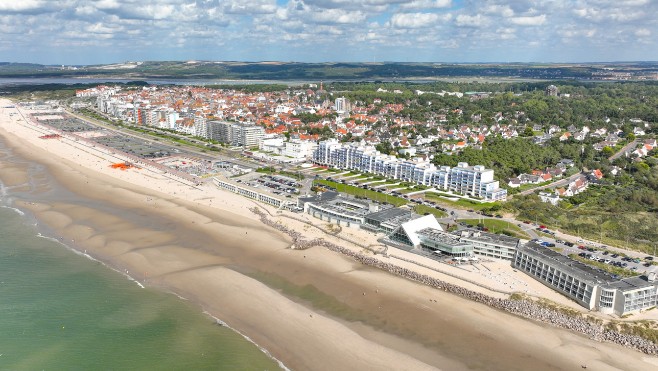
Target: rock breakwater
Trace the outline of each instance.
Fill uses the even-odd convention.
[[[293,242],[292,249],[307,249],[314,246],[320,246],[347,256],[363,264],[381,269],[388,272],[479,303],[526,318],[550,324],[557,327],[574,331],[583,334],[596,341],[606,341],[635,349],[646,354],[658,355],[658,345],[639,336],[622,333],[618,331],[607,329],[601,324],[595,323],[579,315],[568,314],[545,306],[530,300],[501,299],[461,287],[421,273],[383,261],[377,258],[363,254],[335,244],[322,238],[317,238],[310,240],[305,239],[300,232],[291,229],[281,223],[272,220],[260,209],[256,207],[249,209],[258,216],[261,222],[289,236]]]

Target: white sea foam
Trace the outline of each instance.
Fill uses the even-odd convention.
[[[2,205],[1,208],[4,208],[12,210],[19,214],[19,215],[24,216],[25,216],[25,213],[22,211],[16,208],[10,206]]]
[[[262,347],[251,339],[251,338],[232,327],[227,324],[227,323],[212,315],[208,312],[204,310],[203,313],[214,319],[220,326],[226,327],[230,329],[240,335],[248,341],[256,346],[260,350],[270,358],[276,362],[281,369],[287,371],[292,371],[286,367],[283,363],[275,357],[266,349]]]
[[[41,233],[37,233],[37,237],[49,240],[57,243],[63,246],[77,255],[82,256],[92,261],[99,263],[108,268],[112,270],[125,276],[129,280],[134,282],[141,288],[146,288],[143,284],[133,277],[129,275],[128,271],[123,271],[115,268],[107,264],[102,261],[95,258],[85,252],[80,251],[68,245],[56,238],[48,236],[42,235]]]

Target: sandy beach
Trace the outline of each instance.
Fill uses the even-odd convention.
[[[252,201],[220,190],[209,184],[197,187],[156,170],[146,167],[124,171],[109,168],[119,157],[68,139],[54,140],[39,139],[42,129],[31,127],[15,109],[2,108],[0,114],[0,139],[15,153],[16,161],[0,163],[0,180],[23,198],[17,197],[16,206],[31,213],[46,227],[68,244],[128,274],[145,285],[167,290],[196,303],[204,310],[250,338],[291,369],[335,370],[340,369],[446,369],[575,369],[585,365],[592,369],[650,369],[658,365],[656,359],[613,344],[596,342],[574,333],[516,317],[366,266],[322,248],[299,251],[289,249],[290,240],[279,232],[263,225],[249,209],[255,205]],[[332,238],[298,221],[279,215],[279,221],[315,237]],[[43,164],[44,172],[36,174],[28,172],[31,163]],[[11,104],[3,99],[0,106]],[[459,281],[444,275],[445,280]]]

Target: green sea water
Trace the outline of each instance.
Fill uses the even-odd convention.
[[[201,313],[201,309],[170,294],[141,286],[99,263],[72,251],[56,241],[41,237],[30,219],[9,208],[2,207],[0,211],[0,370],[273,370],[279,368],[278,364],[246,339],[229,328],[217,325],[213,319]]]

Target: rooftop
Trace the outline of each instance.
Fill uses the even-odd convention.
[[[512,247],[516,247],[519,243],[520,239],[513,237],[504,235],[489,233],[473,229],[465,229],[467,230],[456,231],[452,233],[455,235],[464,238],[473,239],[471,240],[479,241]]]
[[[518,251],[533,255],[544,260],[549,260],[560,266],[561,270],[578,279],[596,284],[617,282],[617,280],[611,275],[604,271],[595,268],[570,258],[550,249],[537,244],[533,242],[528,243],[518,247]]]
[[[444,232],[440,230],[433,228],[425,228],[418,231],[417,234],[425,237],[443,245],[450,246],[459,246],[461,245],[466,246],[470,244],[459,241],[457,236],[452,235],[454,234]]]
[[[380,223],[388,221],[394,219],[396,219],[402,216],[409,216],[411,211],[400,208],[389,208],[372,213],[367,215],[367,219]]]
[[[618,289],[623,292],[627,291],[631,291],[647,287],[654,287],[656,283],[649,282],[643,275],[638,277],[633,277],[624,279],[614,282],[608,284],[604,288],[613,288]]]

